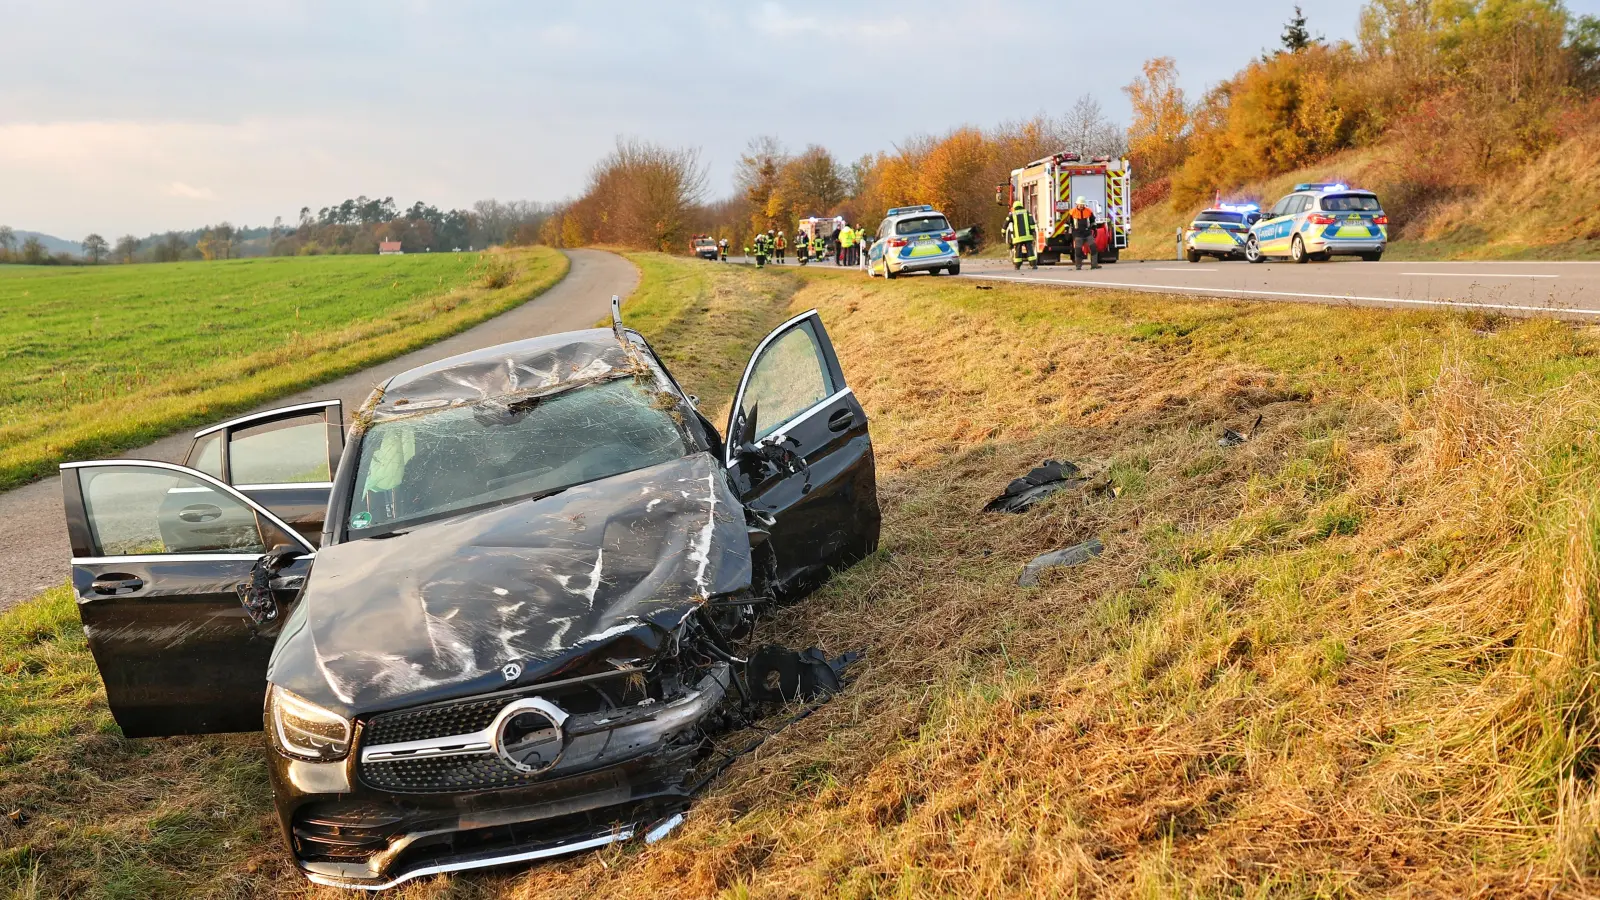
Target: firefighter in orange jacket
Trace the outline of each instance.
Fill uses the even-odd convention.
[[[1077,201],[1077,205],[1071,208],[1068,213],[1070,225],[1075,269],[1081,270],[1086,252],[1090,261],[1092,270],[1100,268],[1097,240],[1097,223],[1094,210],[1088,205],[1087,198],[1080,196]]]

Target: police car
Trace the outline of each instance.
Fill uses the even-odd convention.
[[[1203,257],[1212,256],[1223,259],[1243,257],[1249,229],[1262,217],[1255,204],[1234,205],[1223,204],[1202,211],[1185,231],[1185,258],[1192,263],[1200,262]]]
[[[1342,184],[1309,183],[1297,185],[1295,191],[1278,201],[1249,231],[1244,249],[1246,259],[1253,263],[1263,262],[1270,258],[1286,258],[1298,264],[1314,259],[1321,261],[1336,255],[1353,255],[1367,261],[1378,261],[1386,249],[1388,220],[1376,195],[1369,191],[1351,189]]]
[[[891,208],[880,225],[867,252],[867,268],[869,275],[890,278],[909,272],[926,271],[936,275],[941,269],[951,275],[960,274],[960,257],[957,235],[945,216],[930,205]]]

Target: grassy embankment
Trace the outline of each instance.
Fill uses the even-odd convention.
[[[1593,400],[1600,334],[1561,324],[1324,307],[1208,302],[916,279],[891,284],[810,272],[791,309],[819,306],[873,425],[886,518],[885,551],[784,616],[781,640],[867,650],[868,660],[851,690],[738,766],[669,842],[480,883],[480,890],[511,896],[1144,896],[1593,895],[1597,862],[1595,615],[1600,598],[1600,514],[1594,492],[1600,412]],[[1048,456],[1074,459],[1121,492],[1067,494],[1024,516],[985,516],[977,511],[1007,480]],[[1093,536],[1108,544],[1104,558],[1026,591],[1012,582],[1028,557]],[[1259,413],[1264,424],[1249,444],[1222,450],[1214,441],[1224,424],[1245,431]]]
[[[0,267],[0,489],[49,472],[59,461],[108,455],[137,446],[183,427],[211,422],[301,388],[357,370],[437,340],[515,306],[558,282],[568,267],[564,256],[546,248],[505,252],[368,257],[334,256],[195,263],[67,268]]]
[[[1343,153],[1311,167],[1251,185],[1226,196],[1235,202],[1254,201],[1266,209],[1301,182],[1337,181],[1377,191],[1387,210],[1400,223],[1385,258],[1399,260],[1483,259],[1488,260],[1600,260],[1600,131],[1592,129],[1572,136],[1527,165],[1508,169],[1456,197],[1425,199],[1401,174],[1406,168],[1384,147]],[[1174,259],[1174,229],[1189,224],[1204,204],[1180,207],[1168,200],[1138,212],[1129,257],[1137,259]]]
[[[796,281],[788,311],[818,306],[872,423],[885,516],[884,550],[779,619],[774,639],[869,653],[849,691],[733,768],[672,839],[518,872],[435,880],[397,892],[402,897],[1145,896],[1593,895],[1600,850],[1596,769],[1600,510],[1592,482],[1600,456],[1599,334],[1563,324],[1331,307],[1210,302],[928,279],[870,283],[851,273],[730,271],[646,256],[643,294],[626,316],[666,349],[657,327],[678,333],[674,370],[690,389],[721,397],[733,370],[696,372],[694,313],[731,320],[729,305],[756,304],[742,340],[755,340]],[[20,830],[0,822],[0,873],[23,892],[258,894],[301,892],[275,844],[254,737],[124,743],[110,726],[66,596],[50,596],[0,620],[0,723],[10,722],[0,803],[31,816]],[[981,515],[982,502],[1043,457],[1070,458],[1118,489],[1067,493],[1022,516]],[[1108,545],[1103,558],[1024,590],[1012,582],[1027,558],[1093,536]],[[1264,423],[1248,444],[1223,450],[1214,441],[1224,424],[1245,431],[1258,414]]]

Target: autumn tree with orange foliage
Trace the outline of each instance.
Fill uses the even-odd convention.
[[[1143,178],[1154,179],[1166,176],[1182,162],[1186,154],[1192,118],[1183,88],[1179,85],[1176,61],[1169,56],[1145,61],[1141,74],[1123,88],[1132,106],[1133,118],[1128,130],[1128,141],[1131,160]]]

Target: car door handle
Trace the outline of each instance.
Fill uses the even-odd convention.
[[[209,504],[195,504],[186,507],[179,511],[178,517],[183,521],[193,523],[204,522],[219,518],[223,512],[219,507]]]
[[[836,433],[844,431],[851,427],[854,421],[854,415],[852,410],[848,409],[841,409],[832,414],[828,420],[828,427],[830,431]]]
[[[112,595],[135,592],[144,586],[144,582],[137,576],[116,574],[97,577],[90,586],[95,593],[105,595]]]

